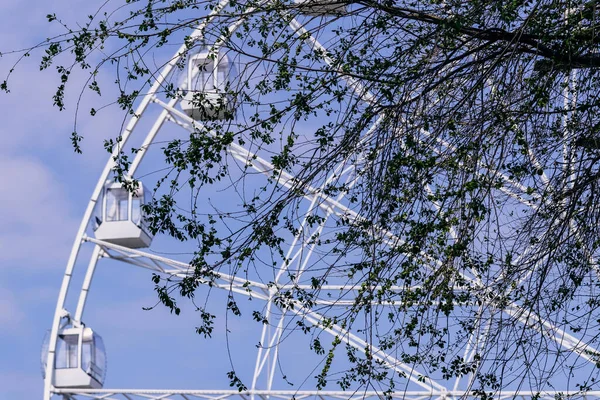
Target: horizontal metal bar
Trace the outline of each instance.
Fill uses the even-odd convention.
[[[299,399],[311,397],[351,399],[381,399],[384,393],[373,391],[320,391],[314,390],[310,391],[274,390],[253,390],[240,392],[236,390],[173,390],[139,389],[96,389],[54,388],[52,393],[70,396],[82,395],[88,397],[92,395],[97,396],[91,398],[107,398],[104,396],[124,395],[177,396],[192,396],[198,398],[212,399],[214,395],[220,398],[243,398],[247,396],[266,396],[279,399]],[[520,391],[500,391],[496,393],[496,398],[515,398],[528,399],[538,396],[539,399],[556,399],[558,395],[566,397],[578,395],[582,398],[600,398],[600,391],[590,391],[586,392],[576,391],[540,391],[522,390]],[[476,393],[469,391],[400,391],[390,394],[391,398],[406,399],[423,399],[459,397],[466,399],[481,398]]]

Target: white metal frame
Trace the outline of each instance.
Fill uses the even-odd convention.
[[[323,316],[298,304],[293,310],[285,310],[276,322],[274,331],[265,325],[259,342],[267,344],[258,349],[251,389],[244,392],[228,390],[65,389],[52,387],[57,337],[61,325],[67,293],[71,286],[71,279],[81,246],[86,242],[94,245],[80,292],[75,313],[71,319],[74,326],[80,326],[97,263],[103,256],[164,274],[181,277],[188,276],[191,268],[188,264],[142,251],[128,248],[88,237],[85,232],[120,149],[124,147],[148,107],[155,104],[162,109],[146,136],[130,167],[130,174],[134,174],[166,120],[192,132],[202,125],[175,107],[179,99],[164,101],[156,96],[187,48],[183,45],[163,69],[147,95],[143,99],[123,132],[120,147],[114,149],[98,180],[79,227],[64,274],[52,324],[44,386],[44,400],[50,400],[53,394],[61,395],[65,398],[118,399],[204,399],[211,400],[235,398],[284,399],[328,398],[335,399],[381,399],[381,393],[370,391],[353,392],[331,391],[290,391],[272,390],[279,341],[281,337],[287,313],[299,316],[318,326],[322,321]],[[338,325],[334,325],[323,330],[362,351],[368,346],[374,356],[390,368],[407,375],[412,382],[423,389],[416,391],[399,391],[391,397],[413,400],[424,399],[476,398],[472,392],[458,390],[460,379],[456,379],[451,389],[431,379]],[[313,249],[309,239],[325,227],[321,224],[314,228],[308,239],[296,236],[286,256],[292,262],[281,265],[273,287],[259,282],[250,282],[251,296],[266,302],[266,318],[272,320],[273,297],[280,291],[288,288],[279,282],[286,271],[294,267],[298,276],[304,272]],[[531,312],[515,305],[504,310],[507,314],[525,324],[532,324],[541,333],[547,335],[564,349],[575,353],[593,363],[598,362],[599,351]],[[310,204],[302,225],[306,225],[306,218],[317,208],[322,209],[326,215],[358,220],[362,217],[341,203],[341,197],[333,198],[322,194],[321,188],[305,187],[304,197]],[[240,145],[232,143],[227,150],[235,159],[269,177],[274,168],[268,161],[256,156]],[[248,280],[219,273],[212,286],[248,295]],[[464,352],[465,359],[470,360],[487,337],[490,325],[480,326],[470,338]],[[292,18],[289,26],[310,48],[325,49],[296,19]],[[338,71],[356,95],[366,102],[371,103],[377,101],[357,80]],[[355,183],[354,166],[341,165],[329,176],[329,180],[345,178],[350,187]],[[539,394],[525,390],[521,391],[504,391],[496,395],[498,399],[529,399]],[[600,391],[581,393],[552,390],[542,393],[540,399],[554,399],[557,394],[578,394],[583,398],[600,398]],[[222,0],[193,34],[192,38],[199,39],[203,29],[230,1]],[[317,299],[316,304],[327,305],[352,305],[351,300],[337,300]],[[294,184],[294,177],[282,171],[278,183],[289,188]],[[399,243],[400,239],[388,231],[377,232],[389,243]],[[356,291],[360,288],[330,285],[322,288],[333,291]],[[485,291],[484,285],[475,278],[464,276],[467,280]],[[380,124],[380,118],[367,133],[366,137]],[[523,202],[517,195],[507,190],[505,193]],[[324,55],[324,62],[331,66],[333,61]],[[237,29],[240,21],[230,27],[230,31]],[[431,259],[431,269],[440,263]],[[404,290],[398,286],[389,290]],[[448,143],[439,143],[449,149]],[[520,183],[512,182],[516,189]]]
[[[368,391],[349,392],[339,391],[291,391],[259,390],[240,392],[233,390],[225,390],[221,391],[211,390],[113,390],[106,389],[95,390],[73,389],[75,390],[57,390],[57,393],[69,398],[113,400],[122,399],[132,400],[137,399],[150,399],[154,400],[181,399],[187,400],[192,399],[214,400],[237,399],[246,400],[253,397],[263,400],[301,400],[308,399],[373,400],[382,400],[382,392]],[[398,392],[391,395],[392,399],[419,400],[445,400],[453,398],[472,399],[479,399],[474,394],[464,393],[460,391],[422,391],[418,392]],[[525,391],[503,391],[493,398],[500,400],[528,400],[534,398],[537,392]],[[536,398],[543,400],[554,400],[568,394],[558,391],[549,391]],[[586,393],[582,393],[580,398],[586,400],[600,398],[600,391],[591,391]]]

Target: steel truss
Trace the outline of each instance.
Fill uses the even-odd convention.
[[[159,106],[160,112],[153,125],[146,134],[140,150],[133,160],[129,172],[133,177],[148,150],[166,121],[170,122],[192,133],[203,127],[175,107],[179,99],[161,99],[156,95],[186,50],[183,45],[160,74],[149,92],[144,98],[123,133],[120,148],[115,148],[98,181],[80,225],[64,275],[52,327],[43,399],[49,400],[53,393],[68,399],[198,399],[215,400],[239,398],[244,399],[284,400],[293,399],[382,399],[383,393],[371,391],[289,391],[273,390],[274,368],[285,319],[292,316],[301,317],[362,352],[368,349],[375,358],[396,372],[406,374],[419,390],[390,393],[390,398],[413,400],[438,399],[475,399],[477,394],[458,390],[460,378],[457,378],[450,389],[365,341],[360,337],[338,325],[323,325],[324,316],[295,302],[293,308],[284,310],[276,317],[272,312],[276,295],[290,289],[313,289],[307,285],[283,283],[286,273],[292,271],[298,279],[306,269],[313,250],[311,239],[319,235],[324,228],[324,222],[312,228],[306,237],[296,236],[286,256],[287,262],[281,265],[275,280],[270,285],[219,272],[209,281],[200,279],[200,283],[265,301],[267,305],[267,317],[275,329],[264,326],[260,342],[268,344],[258,349],[251,390],[242,392],[231,390],[155,390],[133,389],[59,389],[51,386],[57,334],[71,278],[82,244],[91,243],[94,247],[80,292],[76,310],[72,317],[74,323],[81,323],[89,291],[98,261],[104,257],[150,270],[156,273],[183,278],[195,274],[193,268],[187,263],[105,242],[86,235],[86,230],[102,188],[114,166],[114,160],[124,146],[148,107],[154,105]],[[575,353],[594,364],[600,362],[600,352],[531,311],[514,304],[502,308],[502,312],[553,340],[563,349]],[[332,197],[323,194],[322,187],[314,187],[302,184],[303,197],[310,204],[301,226],[305,229],[307,218],[319,210],[327,216],[360,222],[361,216],[342,203],[342,196]],[[582,399],[600,398],[600,391],[580,392],[550,391],[538,393],[525,390],[494,393],[495,399],[555,399],[559,396],[577,396]],[[252,153],[242,146],[232,143],[227,149],[228,154],[241,163],[272,179],[275,167],[266,160]],[[354,296],[362,288],[345,285],[324,285],[320,290],[340,293],[339,297],[315,299],[315,305],[348,307],[354,305]],[[309,47],[327,51],[316,38],[295,19],[290,18],[290,27]],[[355,164],[339,166],[328,178],[323,186],[335,179],[344,179],[349,188],[356,183]],[[464,360],[472,360],[482,339],[488,334],[489,326],[480,326],[473,333],[464,352]],[[355,95],[367,103],[373,103],[375,99],[359,82],[339,72]],[[282,171],[277,174],[277,183],[286,188],[294,188],[299,182],[290,174]],[[222,0],[191,37],[198,38],[210,19],[227,6],[230,0]],[[489,306],[495,307],[482,282],[474,277],[464,275],[465,279],[481,289]],[[381,229],[378,233],[386,244],[397,245],[403,241],[390,232]],[[506,194],[529,206],[535,207],[511,191],[503,188]],[[365,142],[382,120],[381,116],[365,134]],[[523,190],[522,184],[504,178],[518,192]],[[392,287],[385,290],[400,292],[407,289],[403,287]],[[439,266],[439,261],[431,259],[431,270]],[[238,21],[229,28],[231,33],[242,21]],[[381,305],[394,306],[394,302],[376,302]],[[334,63],[325,56],[323,61],[330,66]],[[449,148],[448,143],[440,143],[442,147]]]
[[[242,397],[288,399],[321,398],[382,398],[382,392],[361,392],[357,394],[339,391],[289,391],[253,390],[242,392],[227,390],[222,391],[210,390],[186,390],[182,391],[162,390],[109,389],[103,390],[61,389],[55,392],[71,398],[114,399],[126,398],[131,399],[141,398],[156,399],[185,398],[220,399]],[[476,398],[476,394],[457,390],[458,379],[453,390],[449,390],[420,374],[413,367],[402,363],[336,324],[323,330],[340,338],[362,352],[368,345],[376,358],[385,362],[387,366],[399,372],[410,372],[413,376],[412,381],[422,386],[427,391],[400,391],[391,395],[392,398],[416,399],[427,399]],[[84,236],[83,240],[96,244],[95,254],[100,258],[105,257],[163,274],[183,278],[194,274],[194,269],[189,264],[146,252],[125,247]],[[209,284],[213,287],[246,295],[256,299],[272,302],[273,297],[278,293],[293,288],[310,289],[309,285],[283,285],[279,287],[254,281],[250,281],[219,272]],[[514,305],[502,310],[525,324],[531,324],[532,320],[540,325],[540,333],[548,335],[567,350],[575,352],[595,364],[599,351],[579,341],[571,335],[536,316],[522,317],[525,311]],[[499,399],[522,398],[556,399],[558,395],[577,395],[583,398],[595,398],[600,392],[546,392],[542,394],[531,392],[515,392],[507,391],[495,394]],[[324,316],[305,308],[296,301],[292,311],[315,325],[321,325]],[[259,359],[264,364],[267,358],[278,349],[277,342],[280,336],[276,334],[271,336],[269,344],[259,352]],[[317,299],[314,303],[341,306],[349,306],[354,303],[350,299],[328,300]],[[321,288],[330,292],[352,290],[357,292],[361,288],[339,285],[326,285]],[[475,346],[465,348],[465,360],[473,357]],[[391,287],[390,291],[401,291],[407,288]],[[202,285],[210,282],[201,280]]]
[[[382,400],[386,398],[381,392],[367,391],[350,392],[338,391],[295,391],[259,390],[240,392],[231,390],[227,391],[197,390],[183,390],[179,391],[169,390],[98,390],[94,391],[81,389],[68,391],[60,390],[56,391],[69,399],[118,400],[123,399],[129,400],[142,399],[160,400],[177,399],[188,400],[192,399],[213,400],[238,399],[247,400],[251,398],[265,400],[297,400],[312,399],[327,400],[331,399],[350,400]],[[391,393],[387,398],[409,400],[444,400],[458,398],[467,400],[481,398],[473,393],[456,391],[408,392]],[[527,400],[535,398],[541,400],[554,400],[570,394],[556,391],[541,393],[522,391],[505,391],[495,395],[494,399],[501,400],[515,399],[520,400]],[[579,395],[581,399],[596,399],[600,397],[600,391],[591,391],[586,393],[571,393]]]
[[[82,240],[96,244],[101,249],[98,253],[98,257],[105,257],[154,271],[158,273],[181,278],[195,275],[193,267],[189,264],[142,251],[121,246],[86,236]],[[208,284],[212,287],[228,290],[262,300],[269,300],[272,293],[280,293],[292,289],[309,290],[313,289],[311,285],[295,284],[288,284],[280,285],[263,283],[245,279],[219,272],[214,274],[215,279],[210,280],[199,279],[199,284]],[[358,286],[336,285],[321,285],[320,290],[328,292],[336,292],[340,291],[351,292],[358,292],[362,288]],[[350,306],[354,304],[352,300],[337,299],[333,300],[325,299],[316,299],[315,304],[325,305]],[[388,290],[392,292],[400,292],[408,287],[391,286]],[[390,302],[373,302],[372,304],[395,305]],[[413,286],[408,289],[415,289],[419,286]],[[380,287],[373,287],[374,291]]]
[[[537,315],[533,310],[525,309],[518,305],[514,304],[502,309],[507,314],[518,319],[521,323],[526,324],[534,323],[534,328],[540,332],[547,335],[562,347],[570,351],[575,352],[592,363],[600,362],[600,351],[585,343]],[[321,195],[319,189],[307,186],[303,197],[312,202],[309,210],[313,210],[315,203],[326,211],[330,215],[334,215],[339,218],[345,218],[351,221],[360,222],[362,218],[355,211],[342,204],[338,199],[333,199],[327,196]],[[239,146],[233,144],[227,151],[239,160],[251,166],[257,171],[266,175],[270,175],[274,168],[270,163]],[[153,100],[170,113],[172,121],[192,132],[195,122],[180,111],[159,100]],[[462,273],[464,279],[472,283],[489,296],[484,296],[484,302],[494,306],[492,299],[497,296],[489,290],[480,279],[472,277]],[[385,230],[379,230],[378,234],[382,234],[383,242],[392,245],[398,245],[404,242],[392,233]],[[281,171],[281,185],[292,188],[294,177]],[[438,260],[430,259],[432,269],[441,265]],[[281,271],[278,276],[279,279],[288,266],[281,266]],[[298,273],[302,274],[303,268],[299,268]],[[429,258],[424,254],[420,255]]]

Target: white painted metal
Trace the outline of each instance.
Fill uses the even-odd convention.
[[[76,311],[73,318],[75,322],[75,324],[80,325],[88,294],[90,289],[94,274],[95,270],[95,266],[102,252],[101,246],[95,246],[91,257],[89,263],[81,290],[80,295],[77,306]]]
[[[107,242],[103,242],[94,238],[85,236],[83,240],[98,245],[106,257],[140,267],[145,268],[163,274],[181,277],[189,276],[191,270],[189,264],[137,249],[133,249]],[[274,286],[276,291],[285,291],[295,288],[306,290],[310,289],[311,285],[289,283],[277,285],[271,285],[227,274],[223,272],[219,272],[211,283],[224,288],[243,288],[249,285],[253,290],[250,294],[263,293],[261,299],[267,300],[269,293]],[[363,289],[359,286],[337,285],[324,285],[320,288],[325,292],[357,292]],[[418,288],[418,286],[412,286],[408,288],[403,286],[393,286],[386,288],[392,292],[401,292],[407,290],[413,290]],[[378,286],[374,286],[374,291],[381,288]],[[331,302],[323,302],[322,304],[328,304]]]
[[[260,390],[239,392],[234,390],[139,390],[133,389],[113,391],[107,389],[99,390],[57,390],[57,393],[64,394],[72,398],[107,400],[112,399],[151,399],[155,400],[180,399],[202,399],[206,400],[237,399],[247,400],[251,395],[261,399],[293,400],[314,399],[367,400],[381,400],[381,392],[369,391],[348,392],[340,391],[272,391]],[[561,398],[568,398],[575,395],[584,400],[600,398],[600,391],[590,391],[586,393],[573,392],[551,391],[540,393],[526,390],[522,391],[503,391],[495,396],[494,399],[503,400],[513,399],[518,400],[528,400],[532,399],[547,400],[555,400]],[[394,399],[415,400],[449,399],[453,397],[456,398],[476,400],[482,398],[471,392],[455,391],[421,391],[412,393],[400,392],[393,393],[389,396]]]

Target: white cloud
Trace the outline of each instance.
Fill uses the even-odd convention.
[[[22,309],[20,304],[12,293],[8,289],[0,287],[0,333],[3,335],[19,334],[21,332],[26,319],[24,311]]]
[[[43,383],[39,372],[35,375],[30,373],[10,371],[0,371],[0,386],[2,389],[2,398],[14,400],[37,399],[42,398]]]
[[[46,166],[33,159],[22,157],[0,158],[0,187],[4,188],[0,201],[0,266],[9,267],[19,260],[19,268],[31,268],[48,267],[58,261],[64,261],[68,255],[69,247],[77,228],[77,221],[69,213],[70,205],[65,195],[63,185],[50,171]]]

